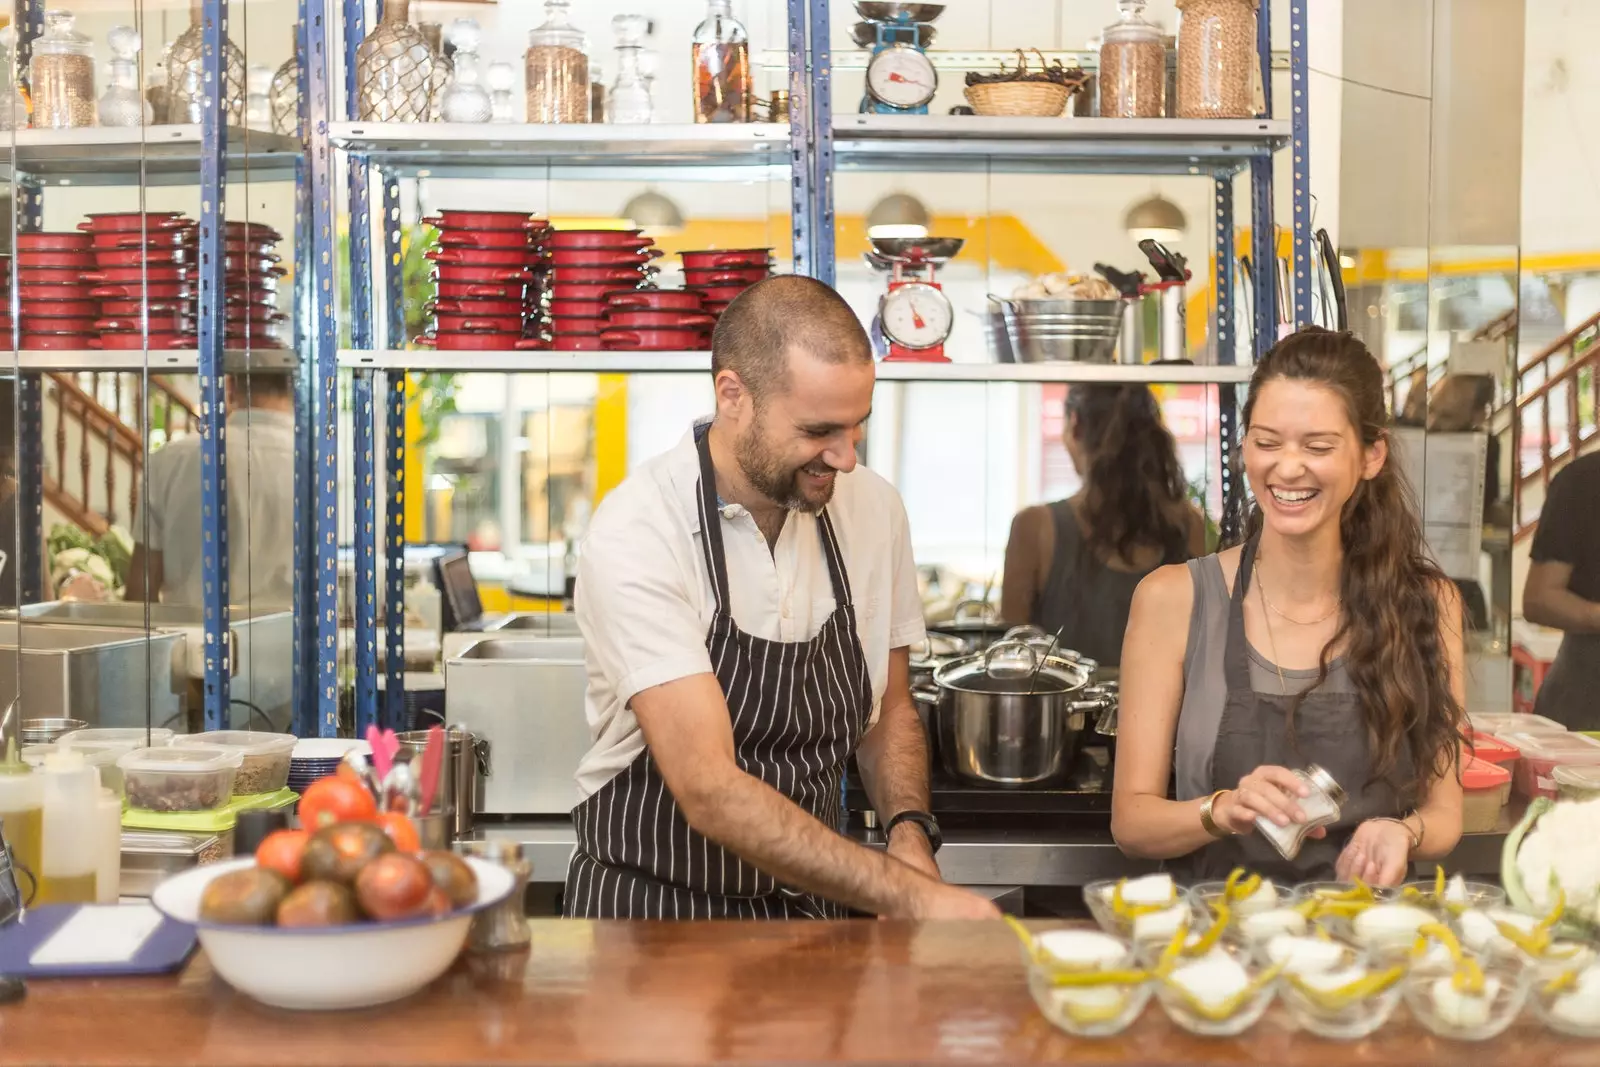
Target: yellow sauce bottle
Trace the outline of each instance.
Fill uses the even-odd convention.
[[[41,866],[42,814],[42,783],[29,766],[17,759],[13,751],[0,765],[0,835],[11,854],[17,886],[24,906],[28,905],[36,890],[36,882]]]
[[[42,838],[39,885],[34,904],[95,903],[97,859],[104,837],[96,816],[100,790],[98,770],[84,760],[81,754],[68,748],[50,754],[38,773],[42,786]]]

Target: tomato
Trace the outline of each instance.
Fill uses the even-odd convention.
[[[304,830],[278,830],[268,835],[261,843],[255,855],[257,865],[261,868],[274,871],[293,884],[299,884],[302,859],[311,832]]]
[[[377,823],[392,839],[398,852],[405,853],[416,853],[422,851],[419,833],[414,824],[406,815],[398,812],[382,812],[376,818]]]
[[[299,802],[298,815],[302,828],[311,831],[340,822],[372,822],[376,818],[377,810],[374,798],[359,781],[334,775],[317,780],[308,787]]]

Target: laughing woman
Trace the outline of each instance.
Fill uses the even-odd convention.
[[[1152,573],[1136,592],[1123,652],[1122,695],[1113,800],[1113,831],[1121,850],[1136,857],[1182,860],[1196,878],[1215,878],[1241,865],[1285,881],[1338,877],[1391,886],[1404,878],[1410,860],[1439,858],[1452,850],[1461,832],[1458,728],[1463,706],[1461,605],[1456,590],[1427,556],[1414,504],[1388,450],[1384,374],[1371,354],[1352,336],[1309,327],[1279,342],[1255,370],[1243,412],[1245,474],[1256,502],[1243,546]],[[1326,769],[1348,794],[1337,824],[1312,832],[1295,860],[1285,860],[1256,826],[1259,817],[1279,826],[1304,821],[1305,788],[1291,770],[1314,764]],[[1175,751],[1176,799],[1167,799]]]

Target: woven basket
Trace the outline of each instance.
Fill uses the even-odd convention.
[[[1056,82],[1034,81],[1017,81],[978,84],[965,87],[966,98],[977,114],[983,116],[1015,116],[1054,117],[1062,114],[1073,90]]]

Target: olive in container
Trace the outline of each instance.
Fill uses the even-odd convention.
[[[231,798],[235,776],[243,761],[243,755],[235,749],[195,746],[136,749],[121,756],[117,762],[123,773],[127,801],[130,808],[156,812],[207,811],[224,807]]]
[[[181,748],[199,747],[220,749],[237,753],[243,758],[231,787],[233,795],[251,795],[271,793],[286,787],[292,761],[292,753],[298,739],[294,735],[260,731],[236,730],[221,730],[177,737],[172,744]]]

